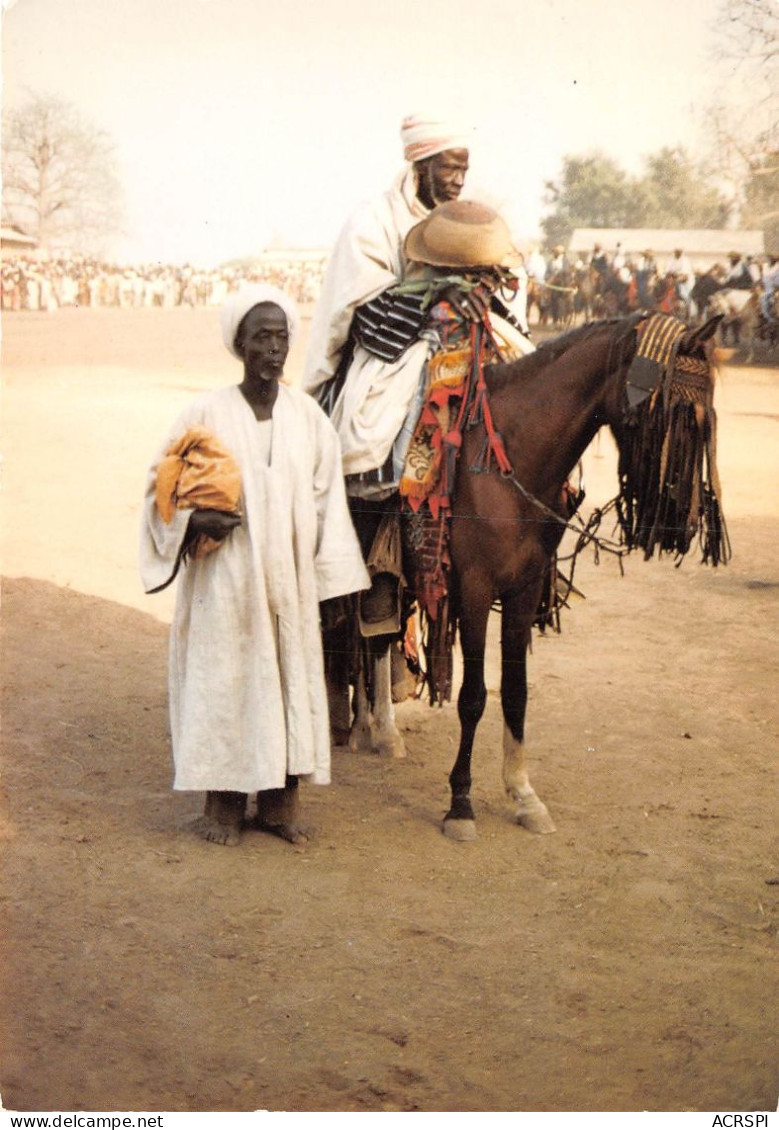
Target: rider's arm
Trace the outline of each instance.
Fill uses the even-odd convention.
[[[417,340],[427,316],[427,311],[424,307],[425,297],[422,293],[394,293],[390,289],[356,308],[352,324],[352,333],[357,343],[374,355],[385,361],[391,362],[397,360],[412,343]]]

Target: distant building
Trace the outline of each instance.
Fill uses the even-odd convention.
[[[0,230],[0,251],[9,255],[35,254],[38,249],[38,241],[33,237],[25,234],[15,228],[2,226]]]
[[[585,256],[591,253],[595,244],[599,244],[609,254],[613,254],[619,242],[624,254],[635,258],[646,250],[651,250],[661,265],[678,247],[686,254],[696,272],[706,271],[716,263],[727,265],[729,254],[735,251],[742,255],[757,257],[765,255],[764,232],[756,230],[703,229],[647,229],[579,228],[574,230],[570,241],[569,254]]]

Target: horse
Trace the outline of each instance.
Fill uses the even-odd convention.
[[[742,336],[746,342],[749,362],[753,359],[755,343],[760,319],[760,299],[762,290],[759,286],[749,289],[721,288],[709,296],[707,308],[710,315],[719,314],[722,318],[719,331],[722,346],[730,344],[738,349],[742,343]]]
[[[567,329],[572,326],[575,314],[574,299],[576,287],[572,270],[567,267],[551,275],[546,285],[549,297],[551,319],[554,327],[558,329]]]
[[[593,316],[595,300],[600,277],[597,271],[592,266],[585,266],[574,270],[574,283],[576,288],[574,296],[574,311],[576,315],[581,313],[583,322],[589,322]]]
[[[627,314],[636,307],[637,303],[634,284],[622,278],[619,272],[610,267],[607,271],[599,274],[596,295],[598,300],[595,309],[606,318],[612,318]]]
[[[716,469],[713,462],[715,418],[712,403],[713,376],[710,355],[718,318],[697,329],[663,315],[634,314],[626,318],[590,322],[541,345],[534,353],[513,362],[485,366],[483,372],[493,425],[509,463],[509,470],[484,472],[483,455],[490,438],[486,418],[463,429],[451,505],[449,554],[450,560],[451,624],[457,628],[463,660],[463,681],[456,701],[461,734],[457,756],[449,777],[451,802],[442,827],[450,838],[464,842],[476,837],[475,818],[470,798],[472,753],[476,731],[486,705],[485,650],[489,611],[498,601],[501,611],[501,701],[504,720],[502,784],[515,807],[515,822],[534,833],[554,832],[552,817],[530,783],[524,749],[527,684],[526,655],[555,552],[570,523],[564,484],[599,428],[609,426],[619,449],[619,497],[615,500],[624,552],[640,548],[647,559],[656,552],[684,556],[698,537],[704,560],[716,565],[728,558],[727,534],[719,507]],[[666,370],[648,355],[648,339],[674,342]],[[661,374],[655,388],[644,374],[656,371]]]
[[[767,319],[763,306],[763,286],[757,286],[749,293],[750,297],[743,307],[739,315],[739,341],[735,344],[742,344],[745,348],[744,362],[751,365],[755,360],[756,350],[763,348],[769,353],[775,351],[779,342],[779,317],[777,317],[777,294],[773,296],[774,315],[772,320]]]
[[[536,306],[538,313],[537,324],[542,327],[546,325],[549,319],[551,302],[551,292],[545,283],[532,276],[528,279],[527,290],[527,315],[529,320],[532,306]]]
[[[657,312],[685,319],[688,315],[689,311],[688,304],[681,291],[677,277],[671,271],[658,277],[654,290],[654,302],[653,309]]]
[[[713,295],[722,290],[722,281],[724,274],[724,270],[719,264],[715,264],[712,268],[697,276],[690,293],[690,299],[698,313],[701,323],[718,311],[710,310],[709,306]]]

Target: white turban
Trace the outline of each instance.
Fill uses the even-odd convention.
[[[410,115],[403,120],[401,128],[401,138],[403,143],[405,160],[413,163],[450,149],[469,149],[469,130],[452,122],[448,122],[429,115]]]
[[[235,348],[235,338],[239,327],[243,319],[250,310],[256,306],[265,303],[275,304],[283,310],[286,316],[290,346],[292,345],[299,327],[299,316],[296,304],[287,294],[272,285],[263,283],[243,284],[240,289],[229,296],[220,312],[220,321],[224,344],[231,353],[240,359],[240,355]]]

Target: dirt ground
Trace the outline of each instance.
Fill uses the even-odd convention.
[[[4,788],[2,1099],[6,1110],[251,1111],[666,1111],[775,1110],[775,916],[779,874],[774,849],[775,796],[779,370],[729,366],[719,386],[720,464],[734,557],[725,569],[628,559],[624,578],[613,560],[583,560],[576,576],[587,597],[564,616],[563,635],[536,639],[530,666],[529,748],[533,782],[557,822],[557,835],[536,838],[513,824],[501,789],[498,669],[492,640],[488,708],[476,741],[474,793],[480,836],[473,844],[454,844],[440,834],[458,731],[455,708],[408,702],[398,709],[409,757],[395,762],[335,751],[333,785],[303,792],[315,838],[302,848],[251,832],[237,850],[208,845],[191,831],[202,797],[173,793],[166,711],[166,638],[172,595],[145,597],[136,576],[136,539],[145,469],[172,417],[192,393],[237,379],[212,310],[150,310],[8,315],[4,320]],[[606,436],[585,458],[590,503],[613,494],[614,454]]]

